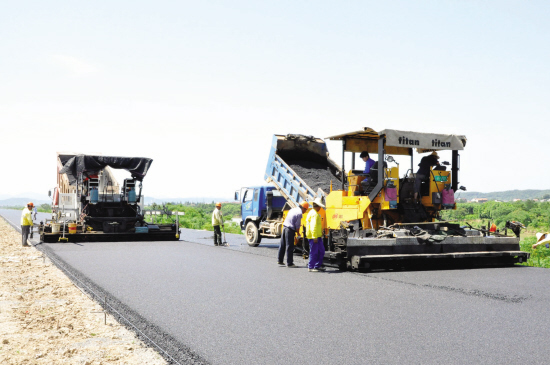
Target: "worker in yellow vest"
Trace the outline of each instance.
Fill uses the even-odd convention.
[[[323,264],[323,260],[325,252],[324,242],[323,241],[322,218],[319,213],[320,209],[325,207],[320,198],[316,198],[312,204],[313,207],[308,214],[306,220],[306,236],[309,241],[310,250],[309,254],[308,271],[311,272],[325,271]]]
[[[34,206],[33,202],[29,202],[26,207],[22,212],[21,221],[22,242],[22,246],[26,247],[30,246],[28,239],[30,234],[33,227],[32,210]]]

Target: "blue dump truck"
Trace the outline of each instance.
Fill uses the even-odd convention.
[[[341,184],[342,172],[334,161],[329,158],[325,142],[321,139],[309,136],[295,135],[274,135],[264,178],[274,185],[243,188],[235,193],[235,200],[241,202],[241,228],[245,233],[246,239],[249,245],[254,247],[259,245],[262,237],[271,238],[280,238],[283,228],[284,219],[288,210],[299,205],[303,201],[311,202],[318,197],[323,198],[328,195],[332,182],[336,185]],[[302,247],[302,239],[297,239],[297,247],[300,251]],[[324,209],[321,213],[323,220],[323,228],[326,228]]]

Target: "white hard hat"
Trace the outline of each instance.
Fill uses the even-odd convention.
[[[319,197],[318,197],[313,201],[313,205],[314,204],[323,208],[325,208],[325,206],[322,202],[321,198]]]

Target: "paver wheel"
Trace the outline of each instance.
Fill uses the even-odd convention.
[[[257,247],[261,241],[261,238],[259,234],[258,228],[254,222],[251,221],[247,223],[245,230],[245,234],[246,240],[249,246],[253,247]]]

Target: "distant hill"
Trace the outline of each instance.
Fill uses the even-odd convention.
[[[227,197],[223,198],[219,197],[198,197],[176,198],[159,198],[149,197],[145,196],[145,205],[149,205],[153,203],[159,204],[171,202],[172,203],[201,203],[224,202],[233,201],[233,199],[228,199]]]
[[[52,202],[48,200],[35,199],[27,198],[9,198],[7,199],[0,200],[0,207],[17,206],[25,206],[28,202],[32,201],[35,206],[38,206],[45,203],[49,204]]]
[[[149,205],[153,203],[160,204],[169,202],[178,203],[199,203],[226,202],[232,202],[232,199],[216,197],[198,197],[176,198],[161,198],[145,197],[145,205]],[[51,204],[50,200],[17,197],[15,198],[0,199],[0,207],[25,206],[30,200],[36,205],[40,205],[46,203]]]
[[[456,197],[469,200],[476,198],[487,198],[488,200],[511,201],[514,199],[528,200],[537,199],[546,199],[550,198],[550,190],[508,190],[510,191],[494,192],[485,193],[477,192],[464,192],[456,193]]]
[[[44,201],[44,200],[48,201],[48,194],[46,193],[24,192],[25,193],[13,194],[0,194],[0,201],[13,198],[24,198],[34,202],[36,200]]]

